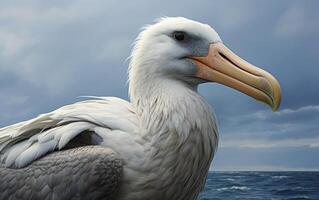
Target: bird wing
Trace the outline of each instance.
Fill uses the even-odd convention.
[[[101,129],[106,132],[118,130],[129,133],[134,133],[138,126],[138,121],[133,107],[128,101],[113,97],[97,97],[99,98],[83,101],[62,107],[52,112],[41,115],[33,119],[6,127],[0,129],[0,161],[7,167],[11,167],[20,168],[25,166],[37,159],[50,152],[63,149],[77,136],[83,133],[89,136],[90,144],[99,144],[103,138],[98,136]]]
[[[74,199],[89,200],[113,199],[118,191],[122,173],[122,161],[117,157],[116,153],[109,149],[101,146],[86,146],[73,149],[58,151],[50,154],[36,161],[24,168],[18,169],[0,168],[0,199],[25,199],[44,200],[49,199],[70,200]]]

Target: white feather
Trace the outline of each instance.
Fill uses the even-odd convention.
[[[184,65],[183,61],[179,63],[172,57],[185,54],[185,49],[172,41],[169,35],[173,30],[183,30],[212,42],[221,42],[218,35],[210,26],[183,18],[163,18],[157,23],[145,28],[136,41],[133,50],[129,70],[129,94],[132,103],[113,97],[95,97],[91,100],[87,100],[63,107],[47,114],[43,114],[34,119],[0,129],[0,158],[9,167],[23,167],[44,155],[55,150],[60,150],[79,134],[87,130],[93,130],[102,140],[100,145],[110,148],[119,154],[123,161],[124,167],[122,182],[118,198],[119,200],[156,199],[195,199],[203,187],[210,164],[217,146],[218,134],[214,116],[209,107],[197,92],[195,87],[191,88],[178,78],[174,77],[170,72],[178,65]]]
[[[76,122],[68,125],[66,125],[60,128],[60,129],[56,134],[55,136],[55,140],[59,141],[58,143],[58,147],[59,151],[61,149],[71,140],[78,134],[86,130],[90,130],[93,126],[94,125],[86,122]]]
[[[132,132],[135,132],[138,123],[134,114],[134,110],[128,102],[112,97],[110,98],[101,98],[98,100],[90,100],[81,102],[63,107],[55,111],[45,114],[43,114],[36,118],[28,121],[4,128],[0,130],[0,138],[5,142],[1,142],[0,157],[2,162],[5,162],[5,166],[19,167],[23,167],[29,163],[37,159],[43,155],[56,149],[61,149],[72,139],[85,130],[92,130],[98,126],[114,130],[120,130]],[[22,139],[24,141],[16,143],[13,141],[18,141]]]
[[[24,151],[16,158],[15,163],[15,167],[19,168],[25,166],[34,160],[35,160],[45,154],[52,151],[56,148],[57,144],[57,141],[53,140],[43,143],[35,143]],[[8,167],[7,163],[6,164]]]

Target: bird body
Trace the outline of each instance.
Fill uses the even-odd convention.
[[[47,188],[45,194],[35,192],[31,197],[36,196],[41,199],[57,197],[57,189],[65,179],[60,175],[54,185],[50,182],[55,176],[56,167],[61,166],[64,162],[39,162],[42,160],[66,159],[66,162],[75,162],[65,157],[68,151],[82,162],[92,155],[92,163],[99,163],[94,165],[86,164],[87,174],[93,185],[99,185],[112,194],[106,197],[118,200],[175,199],[191,200],[196,198],[203,189],[209,168],[218,144],[218,133],[216,120],[211,108],[197,91],[198,84],[209,81],[215,81],[237,89],[276,108],[280,98],[275,81],[263,71],[253,71],[251,76],[248,68],[235,73],[246,73],[237,77],[229,72],[221,70],[215,70],[215,63],[209,63],[205,57],[211,56],[224,62],[231,67],[247,67],[247,64],[237,58],[222,45],[220,37],[210,26],[186,19],[178,18],[165,18],[153,25],[147,27],[140,33],[133,48],[129,70],[129,86],[130,102],[114,97],[94,97],[88,100],[65,106],[47,114],[43,114],[36,118],[0,129],[0,157],[2,165],[1,171],[3,175],[8,171],[26,169],[25,174],[42,178],[30,184],[29,190],[36,188]],[[77,196],[80,190],[79,189],[59,191],[60,199],[68,199],[69,195]],[[65,173],[66,178],[69,174],[79,177],[83,175],[72,165],[68,165],[69,173]],[[103,184],[96,180],[96,175],[102,172],[111,176],[102,176]],[[7,175],[4,179],[13,182],[19,179],[21,184],[21,178]],[[93,194],[92,199],[101,199],[101,194],[87,189]],[[1,183],[0,188],[9,197],[11,192]],[[221,74],[226,74],[225,83],[218,78]],[[76,153],[77,149],[90,152],[89,154]],[[83,184],[83,188],[89,188],[89,184]],[[101,152],[105,156],[99,160]],[[216,57],[216,50],[221,57]],[[202,67],[207,65],[210,70]],[[108,184],[104,181],[114,181]],[[241,78],[245,85],[240,83]],[[55,156],[50,156],[53,151]],[[82,194],[80,199],[85,199]],[[40,171],[34,170],[40,167]],[[260,87],[260,92],[256,91]]]
[[[151,121],[144,123],[139,123],[139,119],[132,104],[121,99],[108,97],[95,100],[89,100],[66,106],[47,114],[42,115],[37,118],[6,129],[1,129],[2,132],[14,133],[14,129],[20,131],[15,133],[16,140],[31,133],[39,132],[28,139],[9,148],[5,147],[3,158],[7,167],[20,168],[39,158],[43,155],[51,151],[64,149],[73,138],[78,137],[91,145],[99,145],[114,150],[123,161],[123,176],[118,199],[170,199],[194,199],[204,186],[206,177],[211,160],[212,160],[218,137],[214,118],[203,99],[193,91],[188,91],[189,98],[185,98],[185,94],[180,94],[181,101],[185,101],[182,107],[175,105],[179,97],[168,99],[168,106],[164,106],[167,110],[159,111],[161,104],[153,104],[146,113],[153,113]],[[149,124],[150,127],[143,127],[138,124]],[[11,136],[6,138],[11,141]],[[194,116],[199,120],[193,120]]]

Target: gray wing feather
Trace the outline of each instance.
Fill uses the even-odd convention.
[[[4,200],[8,199],[15,200],[44,200],[48,199],[57,200],[70,200],[75,199],[84,200],[105,199],[109,200],[114,199],[120,186],[122,171],[122,163],[121,159],[117,157],[116,153],[110,149],[99,146],[86,146],[60,151],[54,152],[36,161],[24,168],[14,169],[0,167],[0,200]]]

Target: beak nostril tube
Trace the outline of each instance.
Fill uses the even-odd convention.
[[[224,54],[222,52],[218,52],[221,57],[234,65],[237,66],[237,65]]]

